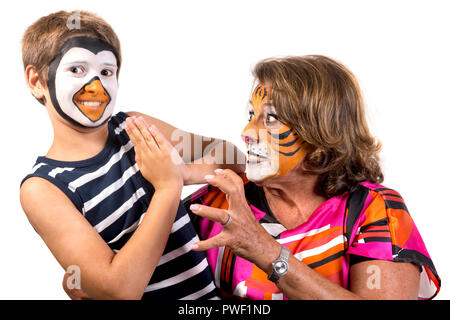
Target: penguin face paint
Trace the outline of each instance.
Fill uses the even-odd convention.
[[[280,122],[271,100],[271,87],[258,85],[253,92],[248,110],[249,122],[242,132],[242,137],[246,143],[248,151],[248,157],[246,169],[246,174],[248,179],[255,182],[260,182],[269,178],[283,176],[305,157],[306,153],[306,142],[294,132],[292,128]]]
[[[115,104],[118,87],[117,74],[117,59],[113,49],[107,44],[97,39],[85,37],[77,37],[70,39],[63,44],[58,55],[50,64],[48,86],[51,99],[56,110],[63,118],[75,125],[86,127],[98,127],[105,123],[112,114]]]

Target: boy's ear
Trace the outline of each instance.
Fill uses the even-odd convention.
[[[34,97],[39,100],[45,99],[45,93],[46,87],[43,83],[39,77],[38,71],[36,67],[31,65],[28,65],[25,70],[25,74],[27,83]]]

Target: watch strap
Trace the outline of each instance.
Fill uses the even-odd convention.
[[[279,281],[279,280],[283,275],[287,273],[288,267],[288,261],[290,253],[289,249],[283,246],[280,253],[280,255],[272,264],[272,272],[270,276],[268,276],[268,280],[269,280],[275,283]],[[280,273],[277,271],[276,264],[279,263],[284,264],[285,268],[284,272]]]

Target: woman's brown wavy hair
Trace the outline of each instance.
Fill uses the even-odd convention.
[[[253,73],[257,82],[271,85],[273,103],[280,119],[284,123],[292,127],[297,134],[309,143],[315,147],[305,158],[302,165],[306,173],[319,175],[319,189],[325,196],[330,197],[355,189],[359,182],[367,180],[376,183],[381,183],[383,179],[383,174],[380,167],[378,154],[381,148],[380,142],[371,135],[366,120],[362,95],[356,78],[345,66],[327,57],[318,55],[308,55],[299,57],[271,58],[260,61],[254,68]]]

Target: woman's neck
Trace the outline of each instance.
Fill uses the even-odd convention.
[[[294,168],[282,177],[270,178],[260,184],[263,188],[269,206],[275,217],[282,225],[288,229],[292,229],[307,221],[311,215],[327,198],[319,194],[317,189],[318,181],[318,176],[305,174],[301,169]]]
[[[66,121],[59,117],[51,117],[51,121],[54,129],[54,137],[53,142],[46,156],[52,159],[64,161],[78,161],[88,159],[98,154],[105,147],[108,136],[108,127],[107,122],[98,128],[78,128],[70,124]]]

